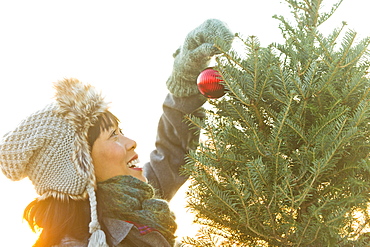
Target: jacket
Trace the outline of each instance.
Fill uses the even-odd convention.
[[[137,227],[130,223],[116,219],[104,218],[103,221],[108,229],[108,233],[106,233],[106,237],[110,239],[114,247],[171,247],[164,237],[158,232],[154,231],[144,235],[141,235]],[[86,247],[88,244],[88,240],[80,241],[67,236],[63,238],[60,244],[53,247]]]

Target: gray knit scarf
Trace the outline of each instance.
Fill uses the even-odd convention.
[[[98,182],[98,187],[99,203],[103,202],[102,215],[104,217],[113,218],[133,222],[137,224],[144,225],[153,228],[161,233],[172,246],[175,240],[174,234],[177,228],[174,214],[170,211],[168,203],[164,200],[154,198],[154,190],[152,186],[134,177],[126,175],[114,177],[102,182]]]

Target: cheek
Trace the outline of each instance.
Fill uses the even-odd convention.
[[[111,176],[126,172],[127,168],[125,161],[126,161],[126,152],[119,143],[112,142],[107,144],[94,146],[92,152],[92,157],[95,169],[96,176],[103,174]]]
[[[95,170],[95,174],[98,181],[103,181],[115,176],[120,175],[125,175],[129,174],[129,169],[126,164],[126,151],[119,146],[121,145],[105,145],[99,146],[99,145],[93,147],[92,153],[92,157]]]
[[[92,150],[92,157],[94,161],[101,163],[106,163],[112,165],[118,164],[122,164],[122,162],[125,162],[126,153],[125,151],[119,143],[114,143],[111,145],[98,146]]]

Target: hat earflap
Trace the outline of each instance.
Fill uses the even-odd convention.
[[[74,153],[73,157],[76,164],[76,168],[80,174],[89,176],[93,180],[95,180],[94,172],[89,147],[87,141],[87,134],[88,130],[97,120],[99,115],[100,115],[108,109],[108,103],[105,102],[103,97],[100,92],[97,92],[95,88],[89,84],[85,84],[74,78],[70,78],[68,79],[60,80],[54,84],[56,91],[55,97],[58,105],[57,113],[62,115],[64,119],[74,127],[77,133],[75,141],[76,152]]]

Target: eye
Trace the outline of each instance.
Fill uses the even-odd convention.
[[[110,138],[114,137],[118,135],[118,131],[117,130],[113,130],[111,133]]]
[[[114,130],[111,132],[110,138],[112,138],[118,136],[119,134],[124,135],[122,131],[122,129],[118,128]]]

